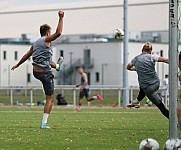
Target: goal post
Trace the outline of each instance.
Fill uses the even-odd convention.
[[[177,111],[176,113],[178,94],[178,90],[175,89],[178,89],[178,79],[177,75],[178,71],[178,0],[169,0],[169,100],[170,98],[169,105],[169,138],[171,139],[175,139],[178,137],[177,130]]]

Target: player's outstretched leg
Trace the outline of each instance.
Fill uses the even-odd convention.
[[[169,120],[169,112],[166,108],[164,104],[162,102],[157,105],[157,106],[164,116],[168,118]]]
[[[61,64],[63,63],[64,58],[61,56],[58,60],[56,66],[56,70],[59,71],[60,71]]]
[[[160,96],[156,91],[157,91],[159,87],[159,83],[154,83],[156,84],[151,85],[144,90],[146,91],[144,91],[146,95],[150,100],[154,104],[158,107],[162,114],[169,119],[169,112],[166,108],[162,102],[162,98]]]
[[[89,101],[89,102],[94,100],[97,99],[100,101],[104,101],[103,97],[102,96],[98,94],[99,95],[93,96],[90,98],[86,97],[87,101]]]

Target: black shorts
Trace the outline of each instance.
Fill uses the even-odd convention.
[[[37,72],[33,71],[33,73],[34,77],[42,82],[45,94],[46,95],[48,95],[49,96],[54,94],[54,82],[53,80],[54,76],[51,71],[45,72]]]
[[[87,98],[89,98],[89,89],[82,89],[84,90],[79,93],[79,98],[81,98],[81,99],[85,96]]]

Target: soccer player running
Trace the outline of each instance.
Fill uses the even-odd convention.
[[[77,109],[76,108],[75,112],[81,112],[82,106],[82,100],[85,95],[87,101],[92,101],[96,99],[101,100],[99,101],[103,101],[103,99],[100,95],[94,96],[90,98],[89,95],[89,87],[88,82],[87,75],[84,71],[83,67],[79,67],[79,72],[81,76],[81,84],[77,85],[76,86],[76,87],[80,87],[79,100],[79,105]]]
[[[141,54],[136,56],[127,66],[127,69],[131,71],[136,71],[138,75],[138,79],[139,85],[143,93],[142,92],[143,96],[145,94],[160,110],[165,117],[169,118],[169,111],[167,110],[162,102],[162,98],[160,97],[156,91],[158,90],[160,85],[160,81],[158,76],[155,70],[155,62],[160,62],[169,63],[169,62],[168,58],[162,57],[158,56],[160,55],[155,55],[151,54],[152,52],[152,47],[151,43],[147,42],[143,47],[142,52]],[[139,102],[137,99],[132,101],[132,105],[139,104],[140,100]]]
[[[31,56],[32,56],[33,64],[32,62],[33,68],[33,73],[34,77],[42,82],[46,97],[46,103],[44,107],[44,112],[41,124],[40,123],[40,128],[50,128],[50,127],[47,122],[49,114],[50,114],[54,97],[53,98],[54,90],[54,84],[53,79],[54,77],[51,71],[51,68],[55,68],[58,72],[60,70],[60,66],[63,61],[63,57],[60,57],[56,65],[52,60],[52,56],[53,52],[51,46],[51,42],[58,38],[62,33],[64,12],[63,11],[59,11],[58,13],[59,19],[56,31],[54,34],[51,34],[51,28],[49,25],[45,24],[41,26],[40,25],[40,30],[41,38],[36,41],[35,42],[31,47],[29,51],[23,56],[17,64],[12,67],[12,71],[13,70],[17,68],[23,63]]]

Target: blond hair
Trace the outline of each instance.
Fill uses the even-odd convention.
[[[143,50],[147,51],[152,50],[152,44],[150,42],[146,42],[143,47]]]

